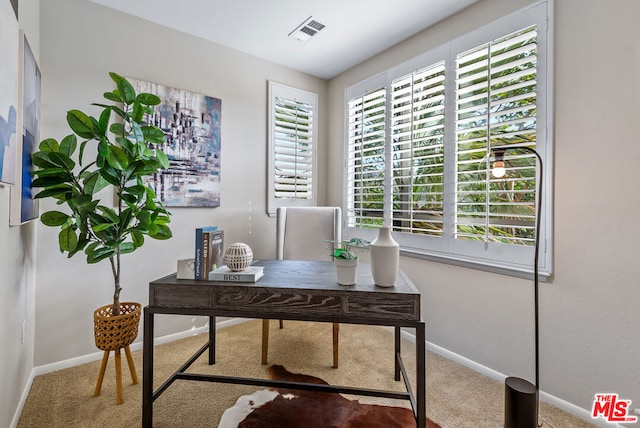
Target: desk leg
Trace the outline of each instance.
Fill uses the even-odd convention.
[[[144,314],[143,359],[143,380],[142,415],[142,428],[152,428],[153,402],[153,356],[154,314],[150,312],[148,307],[144,307]]]
[[[210,341],[209,350],[209,365],[215,364],[216,339],[216,316],[209,316],[209,343]]]
[[[417,428],[426,428],[426,358],[425,325],[422,321],[416,328],[416,357],[417,366],[416,370],[417,380],[417,391],[416,395],[417,405]]]
[[[400,381],[400,367],[398,359],[399,357],[398,356],[401,352],[401,335],[400,328],[399,326],[395,326],[395,353],[394,357],[395,365],[395,379],[396,381]]]

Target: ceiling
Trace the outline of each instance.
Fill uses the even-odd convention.
[[[171,28],[325,79],[331,78],[479,0],[180,0],[89,0],[94,2],[156,23]],[[305,43],[287,36],[309,17],[327,26]]]

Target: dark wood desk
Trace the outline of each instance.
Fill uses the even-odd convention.
[[[356,286],[341,286],[336,283],[335,265],[331,262],[289,261],[266,260],[253,263],[265,266],[265,275],[256,283],[236,283],[211,281],[177,280],[175,273],[149,283],[149,305],[144,308],[143,369],[143,427],[152,427],[153,402],[177,379],[300,389],[410,400],[419,428],[426,427],[426,374],[425,325],[420,314],[420,294],[404,273],[400,271],[394,288],[375,287],[368,264],[359,265]],[[323,385],[190,373],[185,371],[208,349],[209,364],[215,364],[215,316],[313,321],[390,326],[395,326],[395,381],[403,378],[407,392],[386,391],[327,385]],[[156,390],[153,389],[154,318],[156,314],[204,315],[209,317],[209,337],[205,345]],[[416,333],[416,388],[414,393],[407,377],[400,351],[400,327],[414,328]]]

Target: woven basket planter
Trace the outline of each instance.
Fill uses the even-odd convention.
[[[142,306],[138,303],[130,302],[123,302],[121,305],[121,313],[117,316],[112,315],[113,304],[107,305],[99,308],[94,311],[94,329],[95,343],[97,348],[105,351],[119,350],[133,343],[137,336]]]

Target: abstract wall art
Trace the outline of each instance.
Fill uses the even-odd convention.
[[[128,78],[138,93],[151,93],[156,95],[163,101],[156,106],[152,115],[147,115],[147,121],[161,128],[166,136],[166,143],[160,149],[167,154],[171,165],[168,169],[149,177],[147,181],[153,188],[166,207],[220,207],[220,189],[221,115],[222,101],[220,99],[135,79]]]
[[[18,71],[19,46],[18,31],[18,23],[12,5],[9,0],[0,0],[0,182],[12,185],[16,183],[17,171],[17,146],[18,142],[17,133]]]
[[[34,55],[25,36],[22,36],[23,47],[21,51],[23,55],[22,85],[22,138],[21,161],[20,210],[20,222],[23,223],[38,217],[38,200],[33,198],[35,192],[32,191],[33,172],[32,155],[38,146],[40,130],[40,107],[41,85],[41,74]]]

